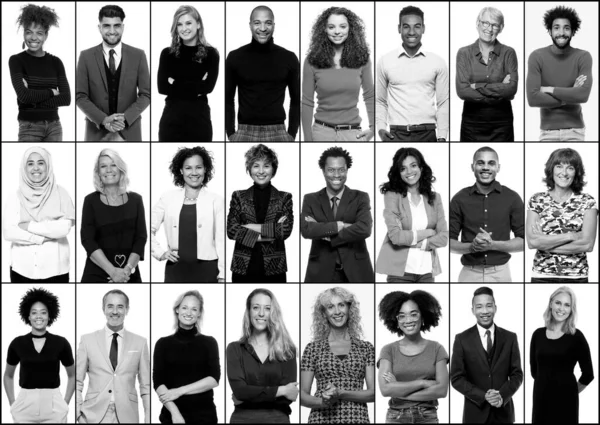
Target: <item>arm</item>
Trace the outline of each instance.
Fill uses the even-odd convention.
[[[98,128],[102,128],[102,122],[108,115],[96,106],[90,98],[90,77],[87,64],[88,58],[84,57],[86,50],[80,54],[77,66],[76,91],[76,104],[89,120],[95,124]],[[93,53],[87,52],[90,61],[93,61]]]
[[[225,68],[225,122],[226,132],[228,137],[235,133],[235,95],[237,87],[237,84],[233,62],[232,54],[230,53],[226,59]]]
[[[171,72],[169,58],[169,48],[165,48],[161,53],[159,61],[159,65],[157,75],[157,86],[159,94],[165,95],[169,96],[172,92],[172,84],[169,84],[168,80],[171,76]]]
[[[52,98],[54,95],[51,89],[44,89],[38,90],[30,89],[22,82],[25,76],[17,57],[14,56],[9,59],[9,68],[11,77],[11,81],[19,102],[26,104],[36,104]]]
[[[68,379],[67,387],[66,389],[64,399],[68,406],[75,390],[75,364],[72,365],[65,368],[67,373]]]
[[[48,99],[42,102],[37,105],[38,107],[47,108],[52,108],[56,107],[69,106],[71,102],[70,86],[69,85],[63,63],[59,58],[56,58],[57,74],[58,84],[58,88],[59,94]]]
[[[462,343],[458,335],[457,335],[454,342],[450,371],[451,382],[453,387],[471,401],[481,408],[486,402],[485,396],[486,392],[469,381],[467,374],[467,370],[465,365],[464,350]]]
[[[217,252],[218,262],[218,279],[225,279],[225,240],[224,217],[224,200],[219,196],[214,201],[214,224],[215,228],[214,232],[215,242],[215,247]]]
[[[436,96],[436,104],[437,108],[436,113],[437,137],[447,139],[449,127],[449,85],[448,70],[446,64],[441,62],[436,74],[435,88]]]
[[[153,355],[154,355],[153,368],[153,384],[156,392],[159,397],[159,399],[170,413],[174,423],[179,423],[175,421],[183,418],[179,410],[175,403],[172,401],[163,401],[162,398],[169,390],[164,383],[165,381],[165,376],[168,372],[166,369],[164,354],[163,340],[161,339],[156,343]]]
[[[300,83],[300,65],[298,59],[295,54],[292,53],[293,58],[291,59],[290,70],[288,73],[287,83],[290,99],[288,119],[288,127],[287,131],[291,136],[295,138],[300,124],[300,102],[301,98]]]
[[[44,237],[22,229],[19,225],[21,220],[20,215],[20,204],[16,192],[7,194],[7,199],[2,217],[3,225],[3,235],[5,240],[21,245],[40,245],[47,239]]]
[[[287,193],[282,202],[282,213],[281,217],[277,222],[271,221],[259,224],[261,238],[276,239],[284,240],[288,238],[292,231],[294,221],[293,210],[293,202],[291,193]],[[285,220],[281,221],[284,216]]]
[[[338,399],[343,400],[350,401],[360,403],[370,403],[374,402],[375,397],[374,378],[375,374],[373,365],[367,365],[365,369],[365,377],[366,385],[367,389],[350,391],[351,390],[344,390],[340,389],[339,392]]]
[[[310,394],[314,377],[314,371],[309,371],[301,370],[300,400],[301,406],[306,407],[313,409],[325,409],[330,407],[324,401],[322,397],[317,397]]]
[[[540,62],[538,58],[538,53],[533,52],[528,59],[528,72],[526,82],[526,90],[528,103],[531,107],[554,108],[562,106],[564,103],[550,95],[541,91],[542,71]]]
[[[389,82],[385,71],[383,58],[380,58],[377,64],[376,71],[376,88],[375,92],[376,114],[375,116],[376,126],[377,133],[381,130],[387,131],[388,121],[388,86]]]
[[[150,386],[151,388],[150,379],[150,365],[148,344],[146,340],[144,339],[142,351],[138,367],[138,376],[140,395],[142,400],[145,418],[145,423],[150,423]]]
[[[302,207],[300,228],[302,236],[306,239],[321,239],[324,237],[330,237],[338,233],[338,222],[333,221],[329,222],[321,222],[307,221],[305,218],[309,216],[315,218],[315,214],[313,212],[311,204],[318,202],[315,195],[309,194],[304,196]]]
[[[150,77],[148,65],[145,52],[141,50],[141,55],[139,58],[137,72],[137,91],[138,93],[136,101],[127,107],[124,112],[125,119],[128,126],[130,126],[139,118],[142,113],[150,104]]]
[[[4,374],[3,379],[4,388],[10,405],[14,403],[15,399],[14,390],[14,376],[17,365],[11,365],[7,363]]]
[[[471,253],[470,249],[472,244],[469,242],[464,242],[458,241],[458,237],[462,230],[463,216],[463,212],[459,201],[456,194],[452,199],[450,205],[450,215],[449,213],[450,221],[449,231],[450,245],[450,249],[451,253],[460,254],[462,255]]]
[[[375,128],[375,90],[373,78],[372,63],[370,59],[365,66],[363,66],[361,74],[361,83],[363,94],[363,100],[365,103],[369,124],[369,130],[370,128],[373,132]]]
[[[151,253],[154,258],[161,261],[161,258],[166,251],[161,245],[156,236],[156,235],[164,221],[166,213],[168,206],[161,195],[161,197],[159,200],[154,206],[151,211]]]
[[[302,85],[302,119],[303,141],[312,141],[312,126],[313,120],[314,96],[316,89],[316,85],[314,71],[306,58],[304,63]]]
[[[435,230],[436,234],[427,238],[427,243],[426,250],[430,251],[436,248],[440,248],[448,245],[448,227],[445,216],[442,201],[439,193],[436,193],[436,197],[434,203],[434,207],[437,214],[437,220]]]
[[[476,102],[486,104],[493,104],[498,102],[497,100],[489,98],[477,90],[472,88],[471,85],[470,66],[468,54],[469,48],[460,48],[457,54],[456,61],[456,93],[463,101]]]
[[[70,230],[73,225],[73,221],[70,219],[59,219],[50,221],[38,222],[32,221],[28,222],[27,231],[31,232],[31,233],[45,237],[48,239],[59,239],[67,236]]]
[[[379,360],[378,382],[381,394],[385,397],[403,398],[418,391],[426,388],[432,384],[431,381],[421,379],[410,381],[389,381],[385,379],[385,374],[392,373],[392,364],[390,360],[383,358]]]
[[[89,363],[87,352],[87,347],[82,336],[77,352],[76,359],[77,366],[76,367],[76,421],[78,421],[81,414],[81,409],[83,402],[83,392],[85,377],[88,369]]]
[[[384,196],[384,209],[383,213],[384,219],[387,229],[387,234],[393,245],[400,246],[414,246],[419,242],[426,238],[435,234],[431,229],[424,229],[416,231],[417,236],[415,241],[414,235],[414,231],[409,229],[403,229],[400,217],[400,211],[398,207],[401,199],[402,195],[394,192],[387,192]]]
[[[520,237],[516,237],[507,241],[498,241],[492,240],[489,250],[493,250],[510,253],[513,252],[522,252],[524,249],[524,240]]]
[[[579,364],[582,373],[578,381],[578,392],[582,391],[592,382],[594,378],[592,360],[589,345],[584,335],[579,331],[577,331],[579,346],[577,349],[577,361]]]
[[[428,387],[402,397],[399,397],[405,400],[418,401],[427,401],[446,397],[448,392],[449,375],[448,372],[447,359],[437,361],[436,366],[436,383]]]
[[[530,372],[533,379],[537,379],[537,369],[536,348],[536,333],[538,332],[534,332],[531,339],[530,346],[529,354],[530,356]]]
[[[520,196],[516,195],[513,200],[511,207],[509,221],[510,219],[510,226],[515,238],[505,241],[497,241],[492,239],[491,244],[489,249],[505,252],[522,252],[524,249],[524,240],[525,236],[524,227],[524,205]]]
[[[276,399],[279,386],[257,386],[247,384],[241,357],[242,355],[241,350],[243,349],[240,345],[231,343],[227,348],[227,367],[228,379],[234,395],[236,399],[243,402],[247,401],[256,403],[263,402],[272,402]]]
[[[208,376],[197,381],[177,388],[178,393],[181,395],[187,395],[203,393],[217,387],[219,385],[220,373],[220,367],[218,347],[216,340],[211,338],[207,341],[207,345],[204,347],[207,353],[208,361],[209,376]]]
[[[507,380],[500,386],[499,391],[505,406],[520,387],[523,381],[523,371],[521,367],[521,361],[520,352],[516,336],[513,333],[510,356],[510,366]]]
[[[587,78],[581,87],[554,87],[552,96],[563,102],[570,104],[578,104],[585,103],[588,101],[592,86],[592,58],[588,51],[586,54],[581,57],[579,61],[577,75],[585,75]]]
[[[207,72],[206,79],[203,79],[204,76],[199,75],[200,79],[196,79],[191,81],[183,81],[180,79],[174,79],[173,84],[169,84],[172,89],[172,93],[178,95],[178,97],[185,97],[191,99],[198,97],[198,95],[206,95],[213,92],[218,78],[219,68],[219,54],[215,51],[214,57],[210,59],[209,68]]]
[[[492,83],[476,84],[476,91],[489,98],[512,100],[517,92],[518,84],[518,62],[516,54],[512,48],[506,47],[507,51],[504,59],[505,61],[505,67],[510,76],[510,80],[508,84],[502,82],[496,83]]]
[[[183,417],[180,412],[176,404],[172,401],[162,403],[169,412],[170,412],[173,423],[183,423]],[[160,397],[168,392],[168,388],[163,384],[156,388],[156,394]]]
[[[148,237],[147,233],[147,229],[145,219],[145,211],[142,198],[138,194],[139,200],[137,203],[137,208],[136,225],[132,249],[132,253],[131,253],[129,258],[131,261],[135,261],[135,264],[131,263],[134,267],[137,265],[137,262],[144,258],[144,250]]]
[[[597,222],[598,210],[594,208],[592,209],[588,209],[585,213],[581,232],[573,233],[569,233],[579,238],[568,243],[549,250],[552,253],[561,254],[565,254],[587,252],[592,252],[594,248],[597,229]]]
[[[527,214],[526,229],[527,240],[529,249],[536,249],[546,251],[567,244],[576,239],[576,235],[574,232],[570,232],[556,235],[548,235],[544,234],[539,224],[538,223],[539,217],[538,213],[530,209]]]
[[[241,221],[242,207],[240,196],[238,191],[233,191],[230,203],[230,209],[227,218],[227,234],[228,238],[234,240],[239,243],[250,248],[253,248],[259,238],[260,234],[259,232],[252,230],[244,226]]]
[[[363,193],[358,195],[357,206],[356,221],[349,226],[344,228],[335,235],[331,237],[331,247],[337,247],[346,243],[365,240],[367,238],[371,235],[373,222],[371,211],[370,199],[368,193]]]

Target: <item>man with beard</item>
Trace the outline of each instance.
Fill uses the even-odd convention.
[[[462,254],[461,261],[463,267],[458,277],[459,282],[512,282],[508,262],[511,256],[509,252],[520,252],[524,250],[524,204],[519,194],[496,181],[495,178],[500,169],[499,159],[496,151],[489,147],[481,147],[475,152],[471,168],[477,181],[473,186],[467,187],[455,194],[450,203],[450,248],[452,253]],[[511,230],[515,236],[511,240]],[[457,240],[460,233],[461,241]]]
[[[102,44],[81,52],[77,68],[77,83],[76,104],[86,116],[85,141],[98,141],[105,140],[118,141],[122,140],[133,141],[142,141],[141,130],[141,113],[150,105],[150,78],[147,60],[143,50],[121,43],[124,26],[125,13],[118,5],[106,5],[100,10],[98,28],[103,40]]]
[[[526,87],[528,102],[531,107],[539,107],[541,114],[541,126],[540,141],[585,141],[585,126],[582,114],[581,104],[587,102],[591,91],[592,83],[592,58],[589,52],[570,46],[571,39],[576,33],[580,27],[581,21],[574,9],[563,6],[558,6],[544,13],[544,24],[551,37],[553,45],[535,50],[529,57]]]

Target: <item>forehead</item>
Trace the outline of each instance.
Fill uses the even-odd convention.
[[[110,157],[106,155],[103,155],[99,157],[98,162],[101,164],[114,164],[114,160]]]
[[[339,295],[335,294],[333,295],[331,295],[327,301],[326,299],[326,304],[334,304],[345,303],[345,302]]]
[[[200,304],[198,299],[194,296],[189,295],[185,297],[184,297],[181,303],[182,307],[184,305],[192,307],[197,306],[195,307],[199,307]]]
[[[477,152],[474,158],[474,162],[481,161],[479,160],[486,162],[494,161],[498,162],[498,157],[496,153],[495,152],[485,151],[480,151],[482,152]]]
[[[344,157],[328,157],[325,163],[326,167],[345,167],[346,165],[346,161]]]
[[[403,25],[412,25],[423,24],[423,21],[421,17],[416,15],[403,15],[401,18],[400,24]]]
[[[121,305],[125,306],[126,304],[126,300],[124,296],[120,294],[112,293],[107,296],[106,301],[106,305]]]
[[[564,303],[566,302],[569,303],[571,302],[571,298],[569,294],[563,292],[561,293],[560,293],[554,297],[554,301],[560,301]]]
[[[251,17],[251,21],[259,21],[263,22],[268,21],[273,21],[274,17],[272,13],[268,10],[264,9],[258,9],[253,12]]]
[[[418,163],[418,162],[414,156],[408,155],[402,162],[402,166],[407,166],[414,163]]]
[[[118,17],[111,17],[113,18],[106,17],[104,16],[100,22],[101,25],[114,25],[121,24],[124,22]]]
[[[35,152],[33,153],[31,153],[28,158],[28,161],[35,161],[44,160],[42,156],[39,153]]]
[[[271,303],[271,298],[268,296],[264,294],[257,294],[252,297],[251,301],[251,305],[259,304],[260,305],[270,305]]]
[[[339,24],[348,23],[348,21],[345,15],[337,14],[331,14],[328,18],[327,23],[330,24]]]
[[[183,165],[183,166],[202,165],[203,165],[203,160],[201,156],[199,155],[194,155],[190,157],[185,159]]]
[[[571,27],[570,21],[569,19],[563,18],[558,18],[554,20],[552,25],[553,27],[558,26],[562,27],[567,26]]]
[[[45,29],[39,24],[34,22],[28,27],[25,29],[34,32],[45,32]]]
[[[47,309],[47,308],[42,302],[38,301],[31,306],[31,310],[38,310]]]
[[[420,311],[420,310],[417,303],[412,300],[407,300],[409,301],[406,301],[401,305],[400,312],[408,312],[415,311]]]
[[[267,158],[263,157],[261,158],[256,158],[252,163],[253,167],[255,165],[269,165],[272,163]]]
[[[498,19],[492,15],[489,11],[485,11],[482,15],[480,20],[483,21],[487,21],[493,23],[499,23],[499,19]]]
[[[492,296],[488,294],[480,294],[476,296],[475,295],[473,302],[475,305],[480,304],[493,304],[494,300]]]
[[[190,21],[195,21],[195,18],[190,14],[186,14],[182,16],[178,19],[178,22],[182,23]]]

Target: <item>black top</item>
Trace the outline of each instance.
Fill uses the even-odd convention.
[[[236,406],[237,407],[248,409],[277,409],[288,415],[291,415],[291,401],[282,396],[276,397],[278,387],[293,382],[297,382],[297,363],[295,355],[292,359],[282,362],[267,359],[262,364],[251,344],[237,341],[228,345],[226,354],[228,379],[235,398],[243,403]]]
[[[107,78],[108,93],[109,99],[109,115],[117,113],[118,109],[118,97],[120,81],[122,66],[123,61],[121,61],[113,76],[106,61],[103,61],[105,69],[105,73]]]
[[[257,223],[264,224],[271,195],[271,185],[269,181],[269,184],[262,186],[254,184],[253,199]],[[246,274],[249,275],[264,275],[264,259],[262,251],[262,243],[258,243],[253,246],[250,260]]]
[[[180,212],[179,223],[179,248],[178,252],[179,256],[179,261],[190,262],[197,262],[197,230],[196,226],[197,220],[196,204],[185,205],[184,203]]]
[[[238,115],[238,123],[252,125],[268,125],[283,124],[286,118],[284,107],[285,89],[289,88],[290,103],[288,127],[287,133],[295,137],[300,123],[300,67],[298,59],[294,53],[274,44],[272,37],[267,43],[261,44],[253,39],[251,43],[230,52],[227,58],[225,68],[226,131],[228,136],[235,132],[235,107],[234,100],[237,87],[239,108]]]
[[[9,346],[7,356],[7,364],[14,366],[21,363],[19,374],[19,383],[20,387],[25,389],[58,388],[60,385],[60,367],[59,362],[68,367],[74,365],[74,360],[71,347],[68,341],[63,337],[46,332],[46,340],[40,353],[37,352],[33,343],[33,338],[31,333],[15,338]]]

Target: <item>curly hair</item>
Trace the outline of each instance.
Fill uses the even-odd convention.
[[[26,325],[30,325],[29,317],[32,306],[37,302],[42,303],[46,308],[48,312],[48,328],[52,325],[59,316],[60,312],[60,307],[58,297],[44,288],[33,288],[28,290],[22,298],[19,307],[19,313],[22,320]]]
[[[545,165],[544,174],[545,172],[545,177],[542,181],[545,183],[549,190],[553,190],[555,186],[554,175],[554,167],[559,164],[569,164],[575,168],[575,175],[570,187],[576,195],[580,194],[583,188],[587,183],[584,181],[585,171],[582,159],[578,152],[576,150],[569,148],[560,148],[552,152]]]
[[[554,8],[549,10],[545,13],[543,17],[544,25],[548,32],[551,33],[552,28],[554,20],[563,18],[569,20],[571,26],[571,30],[573,37],[579,29],[581,24],[581,20],[578,15],[576,11],[572,8],[564,6],[558,6]]]
[[[385,295],[379,304],[379,317],[383,322],[387,329],[400,336],[405,335],[398,326],[397,316],[403,304],[408,301],[412,301],[416,303],[419,309],[423,323],[421,327],[422,332],[428,331],[433,327],[437,326],[442,315],[441,310],[441,306],[436,298],[428,292],[420,290],[416,290],[410,293],[399,291],[395,291]]]
[[[343,157],[346,162],[347,169],[351,168],[353,161],[348,151],[340,147],[335,146],[328,149],[324,151],[320,157],[318,162],[320,169],[324,169],[326,164],[327,158],[330,157]]]
[[[189,14],[201,25],[197,32],[197,50],[192,60],[202,64],[203,59],[208,56],[207,49],[210,45],[207,43],[204,32],[204,27],[202,19],[197,9],[189,5],[183,5],[177,9],[174,15],[171,30],[171,36],[172,40],[169,52],[179,59],[181,52],[181,47],[183,42],[179,36],[177,28],[178,20],[183,16]]]
[[[254,163],[258,161],[262,161],[266,164],[271,164],[273,170],[272,177],[275,177],[278,167],[278,157],[275,151],[263,144],[259,144],[251,147],[245,154],[245,162],[246,170],[249,174]]]
[[[201,157],[202,159],[205,170],[202,185],[206,186],[209,181],[213,178],[214,174],[213,157],[211,152],[200,146],[196,146],[192,148],[181,148],[177,151],[172,160],[169,168],[173,176],[173,183],[179,187],[184,187],[184,179],[181,170],[183,167],[185,160],[197,155]]]
[[[395,154],[393,158],[393,163],[388,173],[388,182],[384,183],[380,185],[380,191],[383,195],[389,191],[401,194],[405,197],[407,196],[408,186],[401,176],[402,163],[407,157],[411,156],[415,158],[418,166],[421,170],[421,176],[418,183],[418,187],[419,193],[427,195],[429,205],[433,205],[436,194],[432,189],[432,185],[436,180],[430,167],[426,162],[420,151],[415,148],[410,147],[408,148],[400,148]]]
[[[27,4],[21,8],[21,13],[16,21],[18,28],[22,26],[24,30],[29,28],[34,24],[40,25],[47,34],[51,26],[59,27],[58,22],[59,18],[54,9],[44,6],[39,6],[32,4]]]
[[[402,9],[399,14],[399,22],[400,24],[402,20],[402,16],[415,15],[421,17],[423,23],[424,25],[424,13],[420,8],[413,6],[407,6]]]
[[[321,13],[317,18],[311,30],[310,43],[307,55],[309,63],[313,66],[320,69],[332,68],[334,65],[334,56],[335,52],[333,43],[329,39],[326,31],[328,20],[331,15],[342,15],[346,17],[349,25],[349,29],[348,36],[344,43],[342,55],[340,63],[342,67],[355,69],[363,67],[369,61],[370,55],[368,45],[366,41],[365,26],[361,18],[348,9],[341,7],[330,7]]]
[[[327,307],[333,297],[336,296],[340,297],[348,306],[348,319],[347,324],[349,336],[360,339],[363,333],[361,321],[360,308],[360,303],[351,292],[344,288],[340,287],[334,287],[321,292],[317,297],[313,306],[311,331],[314,341],[326,340],[330,332],[330,325],[326,315]]]

